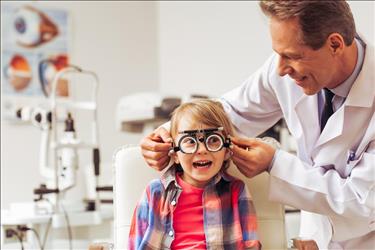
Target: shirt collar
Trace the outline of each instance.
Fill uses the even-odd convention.
[[[351,75],[341,84],[335,88],[330,90],[336,95],[346,98],[353,84],[360,72],[364,61],[364,55],[365,49],[364,45],[358,36],[353,40],[355,40],[357,47],[357,52],[358,56],[355,68]]]

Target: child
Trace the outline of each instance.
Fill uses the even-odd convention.
[[[233,135],[233,128],[220,103],[206,99],[202,99],[183,104],[174,111],[171,121],[171,135],[174,141],[173,153],[172,157],[175,163],[157,180],[152,181],[147,187],[134,212],[129,238],[129,249],[259,249],[261,245],[257,238],[257,225],[255,211],[249,194],[244,183],[226,174],[225,169],[229,164],[230,152],[228,148],[230,144],[229,135]]]

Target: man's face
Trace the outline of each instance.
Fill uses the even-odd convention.
[[[279,54],[278,72],[281,77],[287,75],[294,80],[296,84],[302,88],[304,93],[308,95],[312,95],[318,92],[325,87],[333,87],[335,83],[334,75],[336,70],[336,64],[327,42],[320,49],[315,50],[303,44],[300,40],[300,29],[297,18],[281,21],[275,18],[271,18],[270,23],[270,27],[273,50]]]

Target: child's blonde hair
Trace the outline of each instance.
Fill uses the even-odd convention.
[[[213,100],[207,99],[197,99],[192,101],[184,103],[174,110],[171,120],[171,130],[170,130],[172,138],[176,138],[178,134],[179,121],[180,121],[182,117],[189,117],[191,121],[203,124],[209,126],[213,128],[220,127],[224,127],[222,132],[225,137],[229,135],[234,135],[234,130],[233,126],[231,122],[227,116],[221,103]]]

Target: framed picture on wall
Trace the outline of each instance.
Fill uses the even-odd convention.
[[[52,82],[57,72],[65,67],[69,65],[69,46],[70,42],[69,19],[69,15],[66,10],[42,8],[35,3],[28,4],[13,2],[7,2],[1,4],[2,26],[2,48],[1,52],[2,62],[2,68],[1,79],[3,112],[2,119],[12,119],[16,110],[25,105],[35,106],[47,102],[47,97],[50,95]],[[69,86],[67,80],[61,79],[57,82],[56,95],[62,98],[69,97]]]

